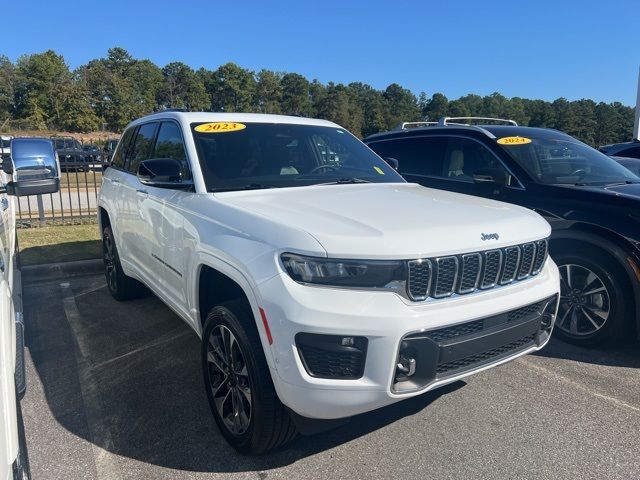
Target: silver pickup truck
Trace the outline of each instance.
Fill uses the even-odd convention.
[[[0,173],[0,352],[0,479],[30,479],[25,437],[20,408],[20,400],[24,394],[26,387],[24,365],[24,326],[22,318],[22,295],[15,224],[16,197],[21,196],[54,193],[59,187],[59,164],[52,141],[48,139],[30,138],[11,139],[9,156],[4,156]]]

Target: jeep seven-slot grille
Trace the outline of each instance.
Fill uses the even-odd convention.
[[[427,259],[412,260],[408,262],[408,272],[407,293],[413,301],[422,301],[428,298],[442,298],[457,294],[471,293],[479,289],[488,289],[498,285],[504,285],[525,279],[538,274],[541,270],[548,254],[548,240],[539,241],[482,252],[478,252]]]

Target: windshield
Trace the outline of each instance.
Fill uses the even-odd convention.
[[[344,129],[338,128],[304,125],[260,123],[249,123],[245,124],[216,122],[207,124],[192,124],[192,130],[205,182],[209,191],[237,190],[253,188],[291,187],[325,183],[404,182],[401,176],[361,142]],[[221,132],[219,125],[226,125]]]
[[[522,141],[500,145],[515,159],[518,164],[540,183],[547,184],[598,185],[605,185],[613,183],[631,183],[640,182],[640,178],[604,154],[578,141],[564,138],[537,138],[531,137]],[[522,139],[522,137],[507,137],[507,139],[517,138]],[[527,139],[531,142],[524,143]]]

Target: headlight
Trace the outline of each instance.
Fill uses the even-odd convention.
[[[282,262],[288,274],[297,282],[303,283],[360,288],[379,288],[398,289],[400,283],[405,281],[406,275],[404,261],[352,260],[334,259],[303,256],[284,252],[281,256]]]

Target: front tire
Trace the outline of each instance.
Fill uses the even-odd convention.
[[[214,307],[208,314],[203,331],[201,355],[206,393],[216,422],[223,436],[240,453],[261,454],[285,444],[295,436],[296,430],[293,421],[276,394],[251,309],[244,300],[232,300]]]
[[[572,249],[564,249],[552,256],[558,266],[561,277],[561,297],[554,331],[563,339],[573,344],[586,346],[600,344],[604,342],[621,340],[630,332],[631,326],[625,301],[632,297],[624,269],[604,251],[593,247],[583,247]]]
[[[116,245],[114,236],[110,224],[104,227],[102,234],[103,246],[103,257],[105,276],[109,291],[113,298],[119,301],[129,300],[140,297],[145,291],[144,287],[141,283],[125,274],[122,268]]]

